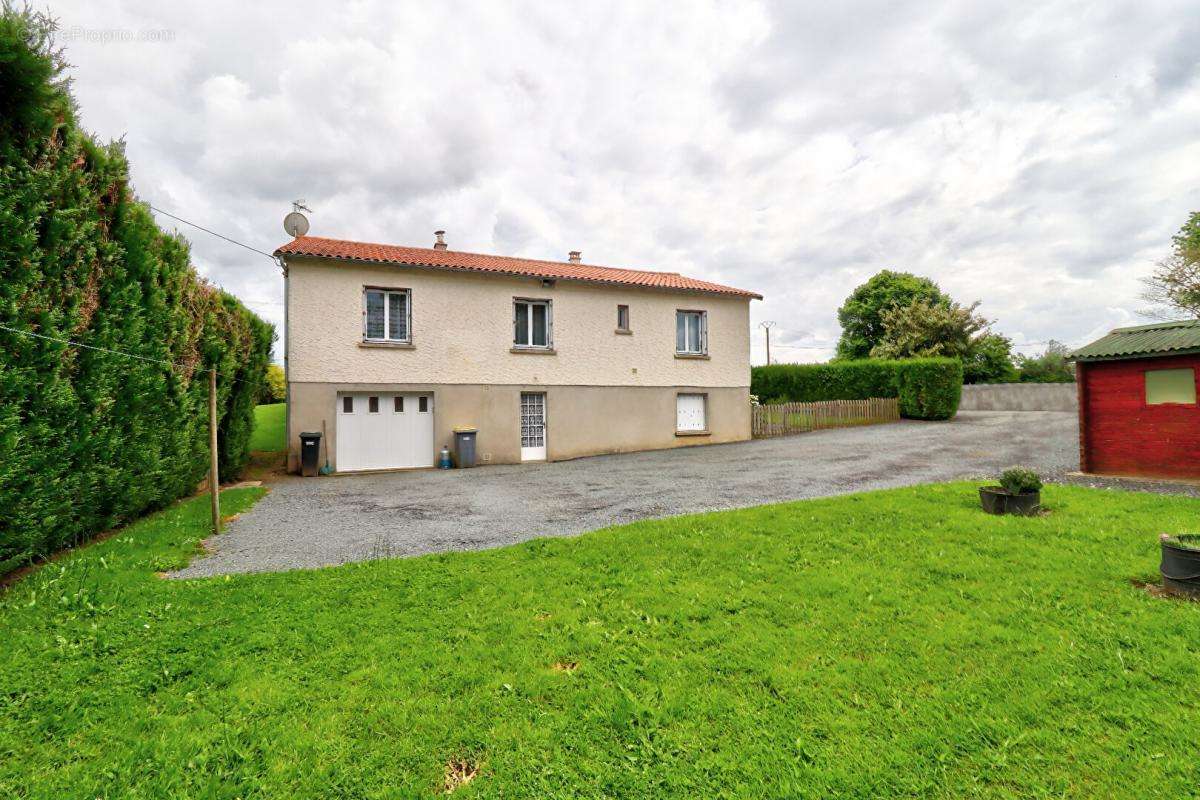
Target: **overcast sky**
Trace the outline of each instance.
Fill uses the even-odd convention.
[[[443,227],[451,248],[562,260],[574,248],[590,263],[674,271],[758,291],[767,299],[751,304],[755,363],[763,361],[761,319],[776,321],[777,360],[824,360],[839,333],[835,311],[849,291],[882,267],[930,276],[959,301],[983,300],[981,311],[1019,344],[1056,338],[1075,345],[1118,324],[1138,324],[1140,281],[1167,252],[1170,238],[1200,201],[1200,11],[1190,2],[1038,2],[549,3],[53,2],[85,125],[102,139],[125,138],[137,195],[157,206],[270,252],[287,239],[280,222],[295,198],[308,200],[312,235],[426,246]],[[282,281],[271,261],[180,225],[198,269],[275,323],[282,322]]]

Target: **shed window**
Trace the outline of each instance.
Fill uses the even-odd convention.
[[[1194,369],[1190,368],[1151,370],[1145,372],[1145,396],[1147,405],[1164,404],[1196,404],[1196,389]]]

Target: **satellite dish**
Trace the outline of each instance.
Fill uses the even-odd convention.
[[[309,223],[306,217],[297,211],[294,211],[287,214],[284,219],[283,224],[285,231],[290,235],[296,238],[306,235],[309,229]]]

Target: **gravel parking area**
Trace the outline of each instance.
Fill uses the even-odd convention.
[[[993,474],[1018,462],[1055,476],[1077,467],[1076,415],[1062,412],[961,412],[955,420],[943,423],[907,421],[886,425],[821,431],[795,436],[733,444],[596,457],[546,464],[493,466],[461,471],[432,470],[305,479],[287,475],[271,485],[270,493],[209,543],[212,552],[175,575],[186,577],[318,567],[368,559],[501,546],[536,537],[570,535],[629,521]]]

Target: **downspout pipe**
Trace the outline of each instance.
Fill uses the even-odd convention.
[[[291,421],[292,411],[289,360],[289,341],[288,337],[289,325],[289,304],[290,296],[287,263],[284,257],[280,255],[275,255],[276,260],[283,273],[284,283],[283,367],[285,376],[285,470],[291,472],[291,444],[292,440],[291,427]]]

